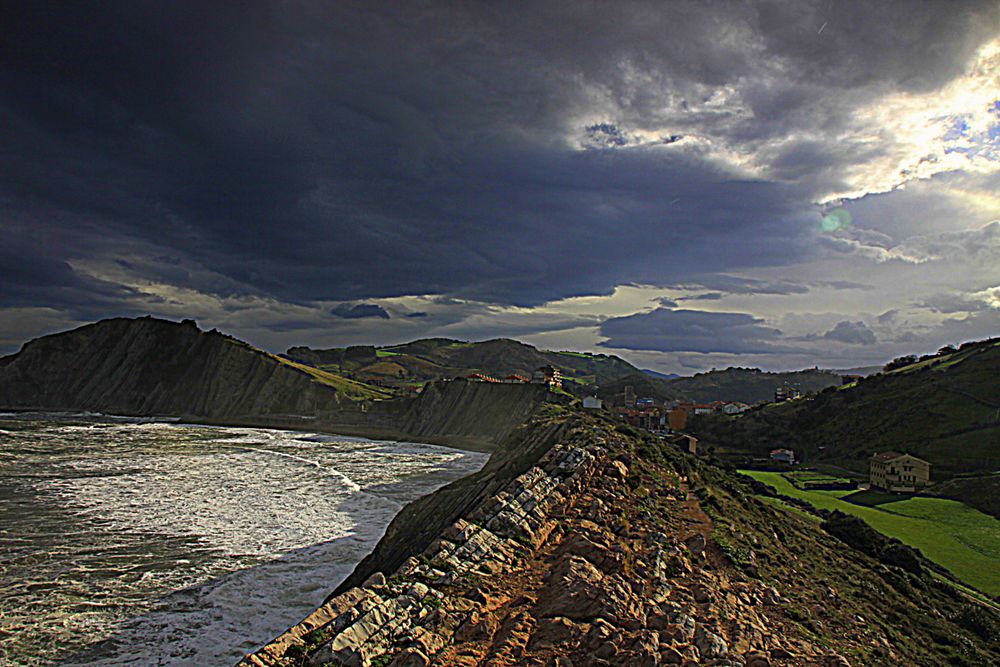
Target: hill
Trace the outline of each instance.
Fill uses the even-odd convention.
[[[442,338],[430,338],[399,345],[378,348],[360,345],[343,348],[317,349],[302,346],[289,348],[284,356],[295,361],[366,382],[392,387],[419,385],[426,381],[464,376],[475,373],[504,377],[512,373],[527,375],[540,366],[551,365],[561,369],[567,390],[578,395],[592,392],[596,385],[598,395],[607,400],[624,391],[624,387],[631,385],[639,396],[651,397],[662,401],[679,400],[706,402],[721,400],[755,403],[773,399],[775,389],[785,384],[799,388],[804,393],[818,391],[841,383],[839,372],[814,369],[789,372],[766,372],[756,369],[734,367],[683,377],[639,369],[618,356],[566,351],[545,351],[511,339],[497,339],[474,343]]]
[[[641,369],[643,373],[659,379],[666,380],[668,381],[682,377],[682,376],[676,373],[664,373],[649,369]]]
[[[388,386],[403,386],[478,373],[501,377],[514,373],[528,376],[540,366],[552,365],[561,369],[568,391],[579,390],[589,385],[603,383],[639,371],[635,367],[617,356],[602,354],[545,351],[511,339],[496,339],[473,343],[441,338],[419,340],[404,344],[379,348],[360,346],[316,350],[306,347],[291,347],[284,355],[290,359],[367,382],[379,383]]]
[[[813,369],[785,372],[767,372],[754,368],[731,367],[723,370],[716,370],[674,380],[670,383],[673,390],[681,393],[696,402],[710,402],[716,400],[738,401],[750,404],[773,400],[776,388],[786,385],[799,389],[803,394],[821,391],[826,388],[839,385],[842,381],[840,375],[832,371]]]
[[[731,367],[723,370],[714,370],[688,377],[680,377],[668,380],[652,375],[645,371],[633,373],[602,385],[598,393],[602,398],[609,400],[623,392],[626,386],[632,386],[638,396],[654,398],[661,401],[683,400],[699,403],[708,403],[721,400],[742,402],[750,404],[773,400],[775,389],[784,385],[796,387],[804,393],[815,392],[841,384],[841,376],[835,372],[815,369],[786,372],[766,372],[758,369]]]
[[[62,410],[85,410],[132,415],[184,415],[219,418],[246,415],[310,414],[339,408],[343,402],[385,396],[381,391],[314,368],[302,366],[261,351],[217,331],[202,332],[191,319],[180,323],[146,317],[137,319],[115,318],[30,341],[18,353],[0,359],[0,405],[7,408]]]
[[[459,381],[430,382],[417,397],[401,397],[328,371],[267,353],[217,331],[202,332],[191,319],[180,323],[146,317],[135,319],[111,319],[27,342],[20,352],[0,359],[0,409],[89,411],[136,416],[176,416],[197,422],[314,430],[367,437],[423,441],[488,451],[544,403],[568,399],[540,385],[505,385]]]
[[[888,372],[864,378],[850,385],[826,389],[813,398],[770,405],[735,417],[703,419],[696,427],[705,440],[731,451],[765,457],[770,449],[780,446],[792,448],[809,463],[832,463],[866,474],[871,453],[892,450],[911,453],[932,462],[932,479],[940,480],[960,473],[988,473],[1000,467],[1000,343],[996,340],[964,344],[961,349],[926,358]]]
[[[239,663],[248,667],[283,667],[320,664],[409,665],[808,665],[827,667],[918,665],[978,666],[1000,662],[997,644],[1000,618],[995,607],[962,593],[950,577],[909,547],[878,534],[856,518],[831,513],[824,517],[776,507],[756,484],[708,462],[684,455],[656,439],[603,419],[553,407],[510,435],[482,472],[456,482],[402,509],[371,556],[313,614]]]

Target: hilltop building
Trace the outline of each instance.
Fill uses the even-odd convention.
[[[534,384],[543,384],[547,385],[551,388],[562,388],[562,378],[561,371],[557,368],[553,366],[544,366],[535,370],[530,381]]]
[[[890,451],[874,454],[870,460],[870,478],[871,486],[893,492],[914,492],[929,485],[930,481],[930,463],[909,454]]]
[[[480,373],[473,373],[466,376],[467,380],[476,382],[501,383],[501,380],[495,377],[488,375]]]
[[[506,376],[503,380],[504,383],[519,384],[525,384],[530,382],[530,378],[516,373]]]
[[[801,398],[802,394],[801,390],[799,388],[788,385],[784,385],[776,388],[774,398],[775,402],[781,402]]]

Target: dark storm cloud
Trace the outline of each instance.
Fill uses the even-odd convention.
[[[823,334],[822,338],[835,341],[849,344],[864,345],[870,345],[878,342],[875,335],[862,321],[840,321],[832,329]]]
[[[737,353],[768,353],[781,351],[782,347],[777,343],[782,334],[779,330],[766,326],[762,320],[745,313],[712,312],[688,310],[671,310],[659,308],[650,312],[609,319],[600,325],[600,333],[609,339],[599,344],[605,347],[666,352]]]
[[[799,261],[808,254],[813,184],[792,176],[835,171],[851,150],[795,141],[774,153],[772,172],[785,183],[751,179],[718,161],[707,144],[687,143],[690,133],[748,145],[803,128],[832,130],[848,121],[852,104],[878,87],[926,91],[956,75],[990,28],[992,5],[968,3],[790,3],[650,4],[556,3],[501,9],[495,6],[256,3],[103,3],[86,6],[25,3],[5,7],[0,38],[0,215],[29,217],[36,233],[73,243],[32,244],[4,256],[2,269],[19,287],[4,297],[18,304],[104,304],[119,289],[75,272],[67,262],[86,258],[121,259],[145,276],[212,293],[250,292],[288,301],[357,300],[413,294],[439,294],[528,306],[573,295],[609,294],[618,283],[676,284],[690,275]],[[710,105],[712,94],[738,88],[747,112]],[[799,293],[802,287],[780,282],[743,287],[755,293]],[[129,245],[163,253],[176,262],[132,261]],[[10,248],[15,230],[4,223],[0,243]],[[733,281],[706,289],[744,294]],[[649,125],[671,129],[650,139],[642,130]]]
[[[686,297],[679,297],[677,301],[693,301],[716,300],[722,299],[725,295],[721,292],[709,292]]]
[[[346,319],[374,318],[389,319],[390,315],[386,310],[377,304],[368,304],[341,304],[332,309],[329,313],[335,316]]]
[[[691,289],[706,288],[714,291],[702,294],[684,297],[678,300],[717,300],[726,295],[790,295],[805,294],[815,287],[822,287],[834,289],[868,289],[868,285],[851,281],[822,281],[798,282],[787,280],[762,280],[719,273],[719,274],[700,276],[694,279],[667,286],[678,289]]]

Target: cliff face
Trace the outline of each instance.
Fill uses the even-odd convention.
[[[200,331],[192,320],[179,323],[151,318],[121,319],[108,320],[28,342],[18,354],[0,359],[0,407],[49,410],[83,410],[141,416],[169,415],[222,424],[245,424],[266,427],[303,428],[378,438],[416,440],[486,450],[492,449],[545,402],[559,399],[542,386],[476,383],[459,380],[430,383],[417,398],[382,399],[378,389],[283,360],[221,333]]]
[[[407,505],[393,520],[375,549],[337,589],[341,592],[359,584],[374,572],[392,572],[410,557],[420,553],[452,523],[501,489],[505,485],[537,463],[549,450],[565,436],[567,428],[561,421],[542,424],[529,423],[512,432],[498,444],[496,452],[479,472],[467,476]]]
[[[190,320],[178,323],[150,318],[106,320],[67,332],[32,340],[0,367],[0,405],[17,408],[87,410],[135,415],[170,415],[223,418],[251,415],[307,414],[340,408],[337,390],[318,383],[309,376],[244,343],[215,332],[204,333]]]

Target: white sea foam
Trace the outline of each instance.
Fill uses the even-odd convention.
[[[23,664],[43,664],[38,647],[74,646],[112,636],[114,642],[74,658],[64,652],[62,665],[228,665],[298,620],[325,597],[371,549],[402,504],[482,465],[487,457],[434,446],[259,429],[208,429],[161,423],[99,423],[93,428],[40,422],[32,433],[13,432],[15,460],[0,459],[0,479],[8,469],[21,486],[4,497],[21,513],[26,497],[39,523],[14,536],[0,536],[0,559],[10,556],[15,566],[7,576],[21,576],[0,598],[0,650],[33,646]]]

